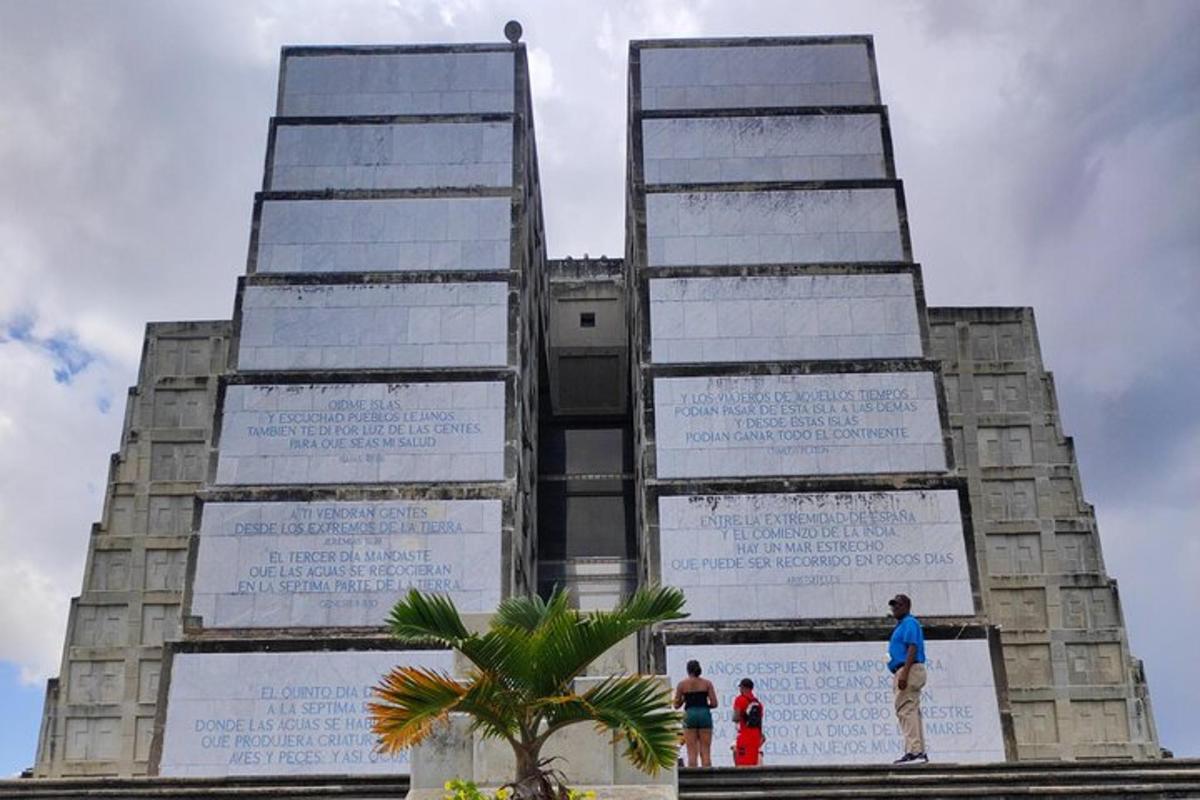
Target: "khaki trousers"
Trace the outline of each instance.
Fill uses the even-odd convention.
[[[926,682],[927,676],[924,664],[913,663],[909,669],[905,690],[900,690],[898,686],[898,672],[892,675],[892,685],[895,710],[899,726],[904,739],[906,753],[916,754],[925,752],[923,724],[920,707],[920,693]]]

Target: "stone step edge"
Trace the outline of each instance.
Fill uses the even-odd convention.
[[[922,800],[938,800],[942,798],[961,798],[966,796],[1007,798],[1030,797],[1083,800],[1096,797],[1133,797],[1192,798],[1200,797],[1200,782],[1167,786],[1148,784],[1133,784],[1097,786],[1093,785],[1069,785],[1026,787],[1001,787],[982,785],[967,787],[954,787],[944,792],[933,786],[922,793]],[[773,789],[764,791],[746,787],[736,791],[710,792],[680,791],[679,800],[744,800],[748,798],[771,798],[775,800],[808,800],[818,798],[897,798],[896,786],[879,785],[874,787],[819,789]]]
[[[1106,783],[1145,780],[1156,782],[1200,781],[1200,770],[1107,772],[1103,771],[1075,772],[1066,775],[1050,772],[1027,772],[997,773],[985,776],[964,774],[915,766],[901,771],[875,775],[833,774],[800,775],[756,774],[729,775],[697,776],[680,776],[679,786],[697,787],[753,784],[817,784],[876,783],[884,780],[901,783],[934,781],[958,783],[1005,783],[1016,782],[1097,781]]]
[[[978,773],[1016,771],[1067,772],[1083,770],[1200,770],[1200,759],[1180,759],[1141,760],[1123,759],[1093,759],[1070,761],[1038,760],[977,763],[939,762],[935,760],[929,765],[902,766],[888,763],[828,765],[791,765],[767,764],[753,769],[759,772],[799,774],[824,773],[888,773],[929,766],[934,766],[963,773]],[[680,776],[723,774],[743,774],[747,772],[746,768],[723,765],[709,768],[679,767]]]

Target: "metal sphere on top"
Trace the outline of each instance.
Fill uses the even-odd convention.
[[[519,22],[515,20],[509,20],[505,25],[503,30],[504,35],[509,42],[516,44],[520,39],[523,32],[523,28]]]

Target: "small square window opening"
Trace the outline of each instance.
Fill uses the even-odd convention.
[[[595,314],[594,312],[582,312],[580,315],[580,328],[594,328],[596,323]]]

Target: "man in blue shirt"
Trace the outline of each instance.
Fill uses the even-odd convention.
[[[895,711],[905,744],[905,754],[894,763],[899,764],[928,763],[924,739],[923,724],[920,708],[920,692],[926,682],[925,653],[923,629],[918,619],[911,614],[911,600],[906,594],[897,594],[888,604],[897,623],[890,637],[888,649],[888,668],[893,676],[892,683]]]

